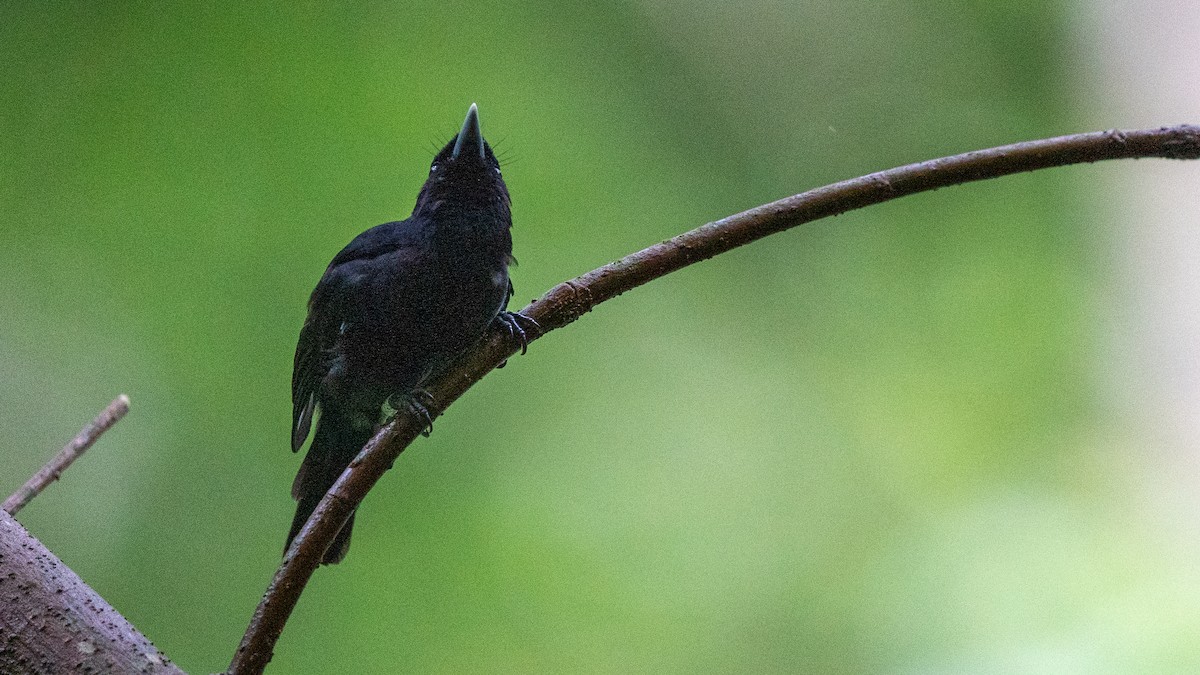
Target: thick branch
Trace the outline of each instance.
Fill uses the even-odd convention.
[[[60,452],[31,477],[24,485],[6,499],[1,508],[11,515],[15,515],[52,482],[59,479],[61,475],[74,461],[93,445],[98,438],[124,416],[129,411],[129,398],[122,393],[115,399],[71,440]]]
[[[1200,159],[1200,127],[1185,125],[1151,130],[1097,132],[1014,144],[900,167],[823,187],[755,208],[699,227],[558,285],[520,312],[540,323],[541,331],[530,339],[569,324],[600,303],[678,269],[764,237],[818,219],[908,195],[957,184],[1045,168],[1111,159],[1154,157],[1181,159]],[[402,415],[379,431],[333,486],[294,541],[256,611],[228,671],[232,675],[260,673],[271,658],[273,648],[304,587],[338,531],[371,488],[422,430],[423,423],[411,415]],[[514,353],[519,346],[503,331],[497,329],[427,387],[437,403],[429,412],[439,414],[478,380]]]
[[[0,637],[0,673],[86,673],[109,674],[145,673],[183,675],[179,670],[121,615],[6,512],[0,511]]]

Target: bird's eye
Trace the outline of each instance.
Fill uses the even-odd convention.
[[[433,163],[430,168],[430,172],[432,173],[437,171],[439,167],[439,163]]]

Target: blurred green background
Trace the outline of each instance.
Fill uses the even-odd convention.
[[[1108,120],[1087,112],[1069,6],[1031,0],[989,3],[852,0],[846,3],[291,3],[4,3],[0,8],[0,492],[8,494],[117,393],[128,393],[134,409],[79,465],[21,514],[21,521],[184,668],[199,673],[224,669],[276,565],[293,506],[287,491],[301,458],[288,451],[290,363],[307,296],[333,254],[363,228],[408,215],[435,145],[455,132],[469,103],[478,101],[485,134],[499,146],[514,204],[517,307],[559,282],[701,223],[815,186],[903,163],[1014,141],[1154,119]],[[1200,667],[1196,524],[1149,494],[1161,461],[1103,393],[1110,309],[1106,213],[1093,198],[1117,168],[1087,165],[938,191],[803,227],[683,271],[606,304],[482,381],[399,460],[363,506],[347,563],[318,571],[278,645],[271,672],[1189,672]]]

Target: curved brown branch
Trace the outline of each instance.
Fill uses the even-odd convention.
[[[1156,157],[1179,159],[1200,159],[1200,126],[1185,125],[1149,130],[1096,132],[1020,143],[913,164],[826,186],[761,206],[699,227],[558,285],[520,312],[538,322],[542,330],[530,339],[573,322],[596,305],[671,272],[764,237],[818,219],[897,198],[942,187],[1034,170],[1110,159]],[[253,617],[228,671],[232,674],[260,673],[271,658],[272,650],[303,589],[335,535],[374,484],[421,431],[424,423],[406,414],[380,430],[336,482],[292,544]],[[429,412],[439,414],[478,380],[514,353],[519,346],[502,330],[495,330],[427,388],[438,403]]]

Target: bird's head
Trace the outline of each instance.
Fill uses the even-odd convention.
[[[480,128],[477,106],[472,103],[459,133],[438,152],[431,163],[429,175],[419,194],[414,214],[432,215],[438,212],[490,212],[509,217],[510,198],[500,170],[499,163],[490,146],[483,137]]]

